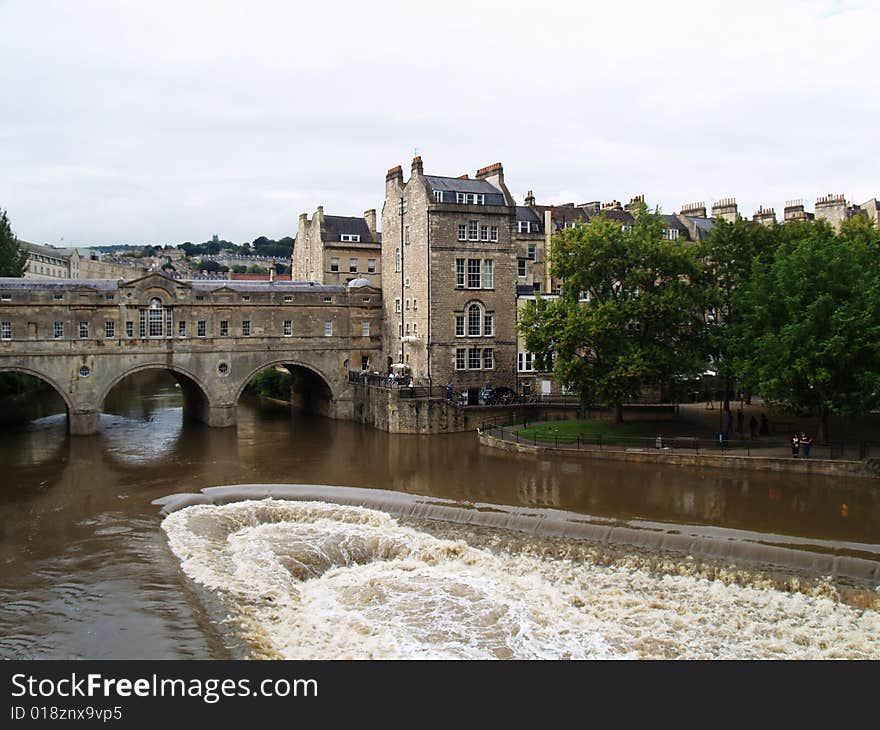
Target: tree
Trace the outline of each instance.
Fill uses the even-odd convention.
[[[786,230],[770,262],[757,261],[749,283],[734,296],[734,305],[742,314],[730,330],[735,343],[734,364],[743,381],[768,402],[798,411],[807,411],[821,416],[819,440],[827,440],[829,415],[853,416],[869,412],[880,400],[880,233],[862,215],[843,224],[838,236],[824,220]]]
[[[704,283],[706,290],[706,321],[708,349],[716,369],[719,381],[724,383],[724,406],[730,410],[729,396],[733,374],[732,361],[730,355],[733,349],[731,325],[737,321],[738,313],[734,305],[734,296],[751,278],[752,266],[756,260],[771,261],[780,236],[781,227],[770,227],[746,220],[739,220],[735,224],[722,219],[716,219],[710,237],[699,247],[704,266]]]
[[[247,267],[246,273],[253,274],[267,274],[269,273],[268,269],[256,264],[254,264]]]
[[[703,371],[705,359],[704,329],[700,317],[703,305],[703,289],[695,283],[701,280],[701,265],[696,248],[686,243],[664,240],[665,223],[659,213],[649,213],[643,204],[635,213],[635,225],[623,228],[620,223],[601,215],[588,223],[554,235],[552,275],[564,279],[561,298],[553,300],[539,298],[525,307],[519,324],[529,350],[537,355],[539,368],[552,363],[557,380],[578,392],[583,402],[597,400],[614,405],[616,421],[622,420],[622,404],[639,397],[646,386],[665,386]]]
[[[22,277],[27,265],[28,251],[20,246],[16,237],[13,233],[5,210],[0,209],[0,277]]]
[[[200,271],[206,271],[210,273],[223,272],[228,271],[230,267],[218,263],[218,262],[210,260],[200,260],[196,268]]]

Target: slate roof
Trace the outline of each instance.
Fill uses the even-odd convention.
[[[329,215],[324,215],[323,236],[325,241],[341,241],[341,234],[354,235],[360,235],[360,243],[376,243],[364,218],[360,217],[353,217]]]
[[[517,221],[526,221],[540,223],[541,219],[532,208],[524,206],[516,206],[516,217]]]
[[[684,216],[696,226],[700,240],[704,240],[711,232],[713,230],[714,224],[712,220],[708,218],[704,218],[688,216]]]
[[[114,279],[55,279],[2,277],[0,281],[0,289],[9,290],[70,290],[82,288],[90,288],[105,291],[116,290],[118,286],[118,281]]]
[[[469,193],[502,194],[502,191],[495,187],[485,180],[475,179],[466,179],[438,176],[430,176],[426,175],[424,177],[428,184],[435,190]]]

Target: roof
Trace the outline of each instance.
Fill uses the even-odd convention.
[[[337,241],[341,240],[341,235],[360,235],[360,242],[375,242],[368,226],[364,218],[360,217],[352,217],[328,215],[324,215],[323,222],[323,236],[325,241]]]
[[[499,194],[503,194],[503,192],[485,180],[475,179],[467,179],[437,176],[429,176],[427,175],[423,177],[429,185],[435,190],[469,193]]]
[[[527,221],[540,223],[541,219],[538,215],[532,208],[524,206],[516,206],[516,219],[519,221]]]
[[[710,234],[714,226],[712,219],[699,217],[685,216],[689,221],[693,223],[696,227],[701,240]]]
[[[552,220],[557,230],[562,228],[567,223],[571,223],[580,221],[585,222],[588,220],[589,216],[583,209],[572,206],[535,206],[534,209],[542,214],[546,211],[550,211]]]
[[[230,280],[235,281],[270,281],[270,273],[261,274],[259,273],[242,273],[230,272]],[[276,274],[275,281],[292,281],[292,274]]]
[[[58,248],[51,246],[31,243],[19,240],[19,245],[32,252],[46,256],[50,256],[61,259],[70,257],[73,249],[65,248]]]
[[[605,215],[610,220],[618,221],[625,225],[634,225],[635,221],[634,217],[628,211],[612,208],[607,208],[600,211],[599,215]]]
[[[118,289],[118,281],[114,279],[60,279],[24,278],[1,277],[0,282],[0,289],[9,290],[70,290],[88,288],[105,291]]]
[[[672,214],[660,214],[668,229],[676,229],[683,233],[688,234],[688,229],[678,218],[678,217]]]
[[[202,281],[181,282],[198,292],[213,291],[224,287],[236,291],[319,291],[329,293],[344,293],[347,287],[339,285],[325,285],[304,281],[277,281],[273,283],[267,281],[200,280]],[[58,290],[62,291],[89,288],[102,291],[118,290],[120,282],[114,279],[48,279],[0,277],[0,290]],[[133,283],[129,281],[122,284],[128,286]]]

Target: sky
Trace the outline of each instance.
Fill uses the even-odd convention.
[[[629,199],[640,194],[667,213],[687,203],[736,196],[740,213],[750,217],[760,205],[774,207],[780,219],[785,201],[802,197],[810,211],[817,196],[842,193],[857,204],[880,195],[880,65],[875,44],[880,22],[880,1],[808,0],[622,2],[459,2],[309,2],[144,0],[0,0],[0,203],[21,240],[56,245],[162,244],[209,240],[213,234],[235,242],[295,235],[298,215],[323,205],[326,214],[357,215],[383,204],[385,171],[400,163],[407,177],[415,150],[423,157],[426,174],[459,176],[500,160],[508,187],[519,202],[530,189],[541,204]]]

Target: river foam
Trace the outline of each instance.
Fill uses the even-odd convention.
[[[503,530],[392,516],[381,510],[329,502],[262,499],[186,506],[167,516],[162,525],[185,573],[210,596],[213,609],[244,655],[255,658],[325,659],[340,658],[880,658],[880,614],[875,608],[847,605],[831,583],[821,580],[799,583],[722,569],[682,570],[688,559],[673,560],[666,570],[645,562],[634,549],[600,552],[577,541],[511,534]]]

